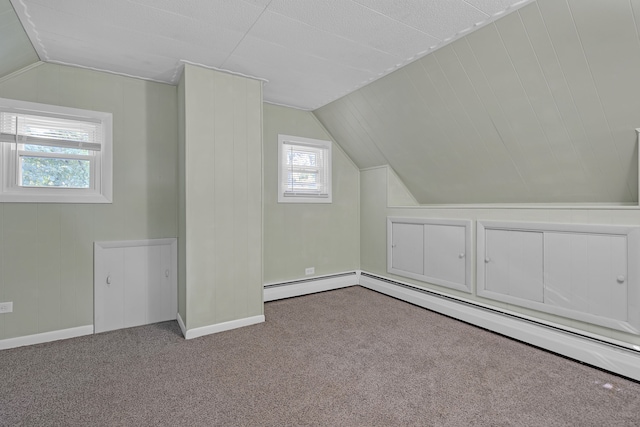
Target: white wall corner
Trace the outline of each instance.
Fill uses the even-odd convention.
[[[176,317],[176,319],[183,335],[186,339],[187,335],[187,330],[184,322],[179,312],[177,312]]]

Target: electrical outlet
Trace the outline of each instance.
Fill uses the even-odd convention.
[[[315,273],[315,269],[314,267],[310,267],[305,269],[305,275],[311,275]]]
[[[0,303],[0,314],[7,313],[11,313],[13,310],[13,302],[3,302],[5,303]]]

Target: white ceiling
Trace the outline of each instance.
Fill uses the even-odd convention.
[[[10,0],[42,61],[67,64],[173,84],[178,82],[184,61],[268,80],[264,90],[264,101],[310,110],[316,109],[372,81],[534,0]]]

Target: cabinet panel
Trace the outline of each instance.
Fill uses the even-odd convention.
[[[543,233],[535,232],[500,230],[486,230],[485,265],[486,282],[485,290],[537,302],[543,302]]]
[[[387,217],[387,272],[432,284],[467,292],[471,292],[471,259],[468,255],[471,250],[471,221],[465,220]]]
[[[424,272],[425,276],[441,279],[450,282],[464,285],[466,280],[466,238],[464,226],[437,225],[433,224],[425,224],[424,229],[425,252],[424,265]]]
[[[566,308],[618,320],[627,320],[627,289],[628,283],[627,260],[627,240],[625,236],[570,233],[559,233],[547,232],[545,236],[545,303],[554,306]]]
[[[400,223],[393,223],[392,228],[392,268],[398,270],[422,275],[424,272],[424,236],[422,224]]]
[[[175,319],[177,311],[177,243],[176,239],[154,239],[142,241],[96,242],[95,249],[94,295],[95,299],[94,332],[100,332]]]
[[[480,296],[630,333],[640,334],[640,265],[632,260],[640,259],[640,226],[626,226],[585,224],[520,223],[493,221],[478,221],[477,292]]]
[[[95,264],[95,274],[96,278],[94,294],[94,327],[96,332],[108,331],[123,328],[124,309],[125,303],[123,296],[124,292],[124,251],[120,248],[109,248],[102,250],[100,257],[96,257]]]

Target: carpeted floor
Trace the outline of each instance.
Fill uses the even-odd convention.
[[[187,341],[183,339],[175,321],[0,352],[0,425],[49,426],[299,426],[640,426],[640,384],[635,383],[359,287],[343,289],[265,304],[266,323]]]

